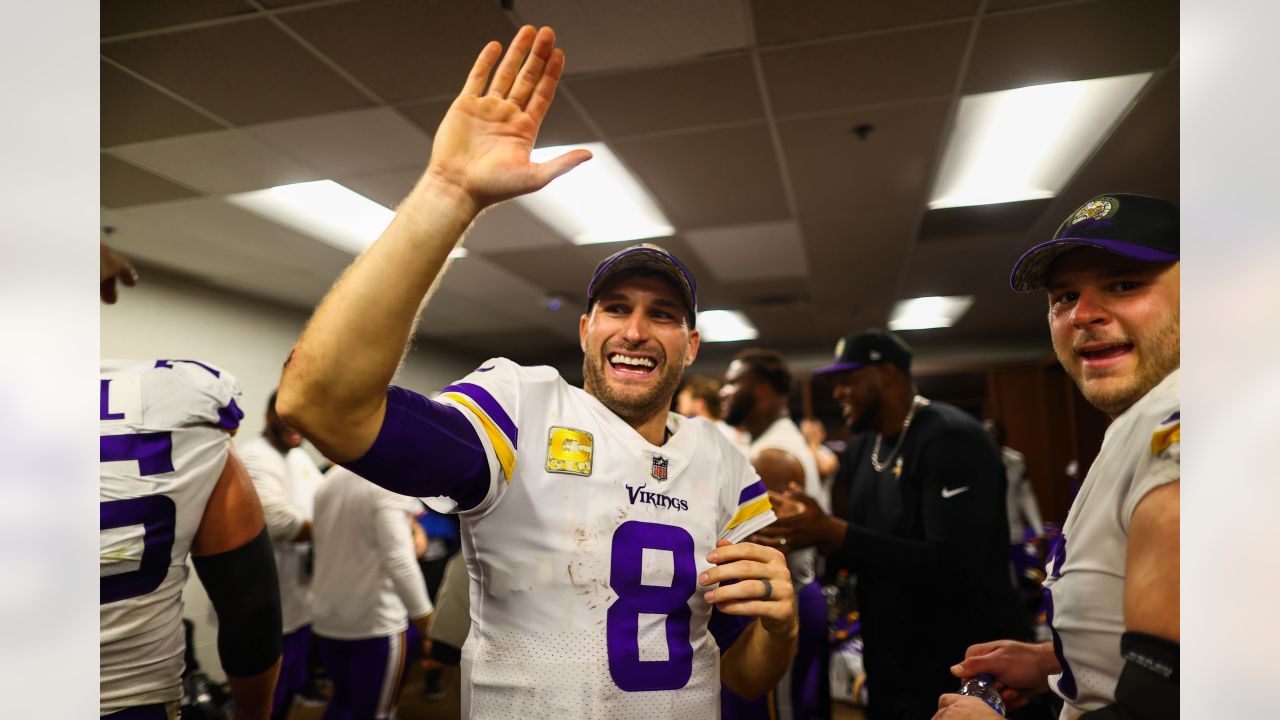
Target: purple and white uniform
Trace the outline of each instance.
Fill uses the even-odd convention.
[[[230,436],[243,416],[235,401],[241,393],[233,377],[215,367],[193,361],[143,361],[103,360],[100,372],[100,709],[102,716],[127,708],[151,705],[175,707],[181,696],[181,677],[184,667],[181,593],[187,578],[186,560],[209,498],[223,470],[230,447]]]
[[[365,457],[349,465],[357,474],[406,494],[447,496],[428,499],[435,510],[459,512],[464,553],[470,577],[471,629],[462,652],[462,717],[467,718],[715,718],[718,714],[720,652],[708,626],[712,611],[696,581],[719,537],[737,542],[775,520],[765,489],[746,458],[709,421],[669,415],[670,437],[663,446],[652,445],[597,399],[565,382],[552,367],[522,367],[505,359],[493,359],[431,401],[393,387],[404,410],[390,411],[378,440]],[[412,471],[405,472],[414,445],[427,445]],[[463,482],[457,478],[472,466],[482,468]]]
[[[1120,640],[1125,628],[1123,615],[1125,570],[1129,523],[1138,504],[1152,489],[1180,480],[1180,424],[1179,373],[1177,369],[1109,425],[1100,450],[1070,510],[1061,535],[1050,554],[1044,585],[1047,589],[1053,645],[1063,672],[1049,677],[1049,687],[1065,700],[1061,720],[1070,720],[1114,702],[1116,686],[1125,661],[1120,653]]]

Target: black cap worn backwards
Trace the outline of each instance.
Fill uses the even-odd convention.
[[[872,328],[844,336],[837,342],[833,364],[814,370],[815,375],[854,370],[869,365],[890,363],[905,371],[910,369],[913,352],[908,344],[895,334],[876,328]]]
[[[598,295],[619,272],[639,268],[650,270],[666,276],[680,293],[689,314],[689,328],[695,328],[697,313],[696,282],[691,272],[673,255],[662,247],[649,243],[642,243],[627,247],[607,257],[598,264],[587,289],[587,309],[591,308]]]
[[[1045,287],[1052,264],[1062,254],[1081,247],[1094,247],[1143,262],[1164,263],[1179,261],[1179,206],[1167,200],[1139,195],[1114,193],[1095,197],[1081,206],[1061,224],[1051,240],[1038,244],[1025,253],[1016,263],[1009,282],[1016,291],[1025,292]]]

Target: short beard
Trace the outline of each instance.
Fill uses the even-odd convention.
[[[662,373],[649,391],[639,395],[624,397],[614,393],[605,376],[604,359],[601,354],[584,354],[583,373],[585,390],[630,425],[636,426],[670,409],[671,400],[681,381],[684,364],[683,354],[678,358],[667,358]]]
[[[735,400],[731,402],[724,419],[725,423],[733,427],[738,427],[743,425],[753,409],[751,402],[740,402]]]
[[[1061,364],[1069,373],[1088,402],[1111,417],[1117,417],[1142,398],[1169,375],[1180,367],[1180,311],[1176,306],[1171,313],[1169,322],[1154,329],[1143,339],[1132,338],[1142,360],[1132,375],[1122,385],[1105,388],[1088,384],[1071,369],[1075,366],[1063,359],[1075,354],[1071,347],[1060,348],[1055,345],[1055,351]]]
[[[854,432],[863,432],[878,429],[878,418],[880,414],[882,402],[881,397],[878,395],[869,403],[864,412],[860,413],[852,419],[849,423],[850,430]]]

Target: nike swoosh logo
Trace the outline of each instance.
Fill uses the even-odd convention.
[[[481,367],[476,369],[476,372],[487,372],[491,370],[496,366],[492,366],[485,367]]]
[[[971,486],[960,486],[962,487],[947,489],[949,488],[942,488],[941,494],[944,499],[950,498],[969,490]]]

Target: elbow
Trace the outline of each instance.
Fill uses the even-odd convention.
[[[287,424],[305,435],[309,435],[308,428],[313,422],[312,418],[316,414],[307,398],[316,396],[305,388],[305,382],[289,369],[287,364],[277,392],[275,408],[278,415]]]

